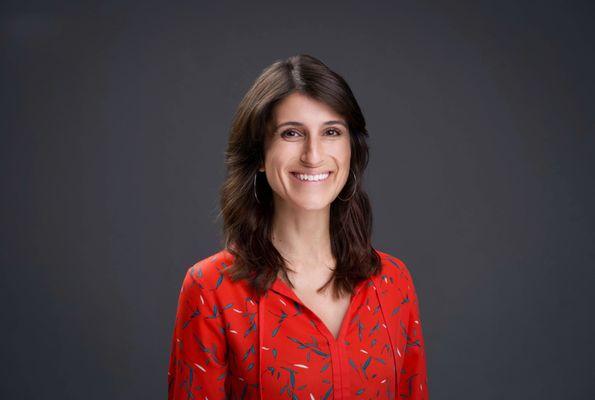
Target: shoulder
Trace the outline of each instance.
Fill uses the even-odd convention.
[[[226,270],[234,261],[234,257],[227,249],[223,249],[197,261],[187,269],[184,281],[184,287],[192,287],[209,297],[213,297],[218,300],[243,293],[247,290],[247,286],[245,282],[233,282],[226,272]]]
[[[186,278],[191,279],[202,287],[211,288],[218,288],[224,281],[223,270],[233,261],[233,257],[225,249],[210,255],[197,261],[187,269]]]
[[[412,275],[406,263],[400,258],[392,254],[375,249],[381,259],[381,272],[377,275],[377,279],[384,281],[387,284],[394,284],[402,291],[406,293],[410,291],[414,286]]]

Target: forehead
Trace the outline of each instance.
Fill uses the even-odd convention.
[[[297,121],[305,123],[314,123],[323,122],[329,120],[344,120],[344,118],[325,103],[298,92],[294,92],[283,99],[274,107],[272,114],[272,122],[276,124],[282,123],[286,121]]]

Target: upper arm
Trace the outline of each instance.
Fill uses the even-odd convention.
[[[225,379],[227,372],[227,345],[224,330],[223,316],[211,288],[205,286],[201,279],[193,277],[194,267],[186,272],[179,295],[172,341],[168,377],[168,400],[175,400],[193,398],[206,398],[213,400],[225,398]]]
[[[404,356],[399,383],[399,394],[405,398],[414,399],[428,399],[429,395],[427,384],[427,374],[425,350],[425,343],[423,335],[420,313],[419,301],[413,280],[409,271],[403,262],[404,271],[408,279],[408,292],[409,305],[408,310],[407,335]]]

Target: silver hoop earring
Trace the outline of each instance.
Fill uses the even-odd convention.
[[[353,192],[350,197],[346,199],[342,199],[340,196],[337,196],[338,199],[342,201],[349,201],[354,195],[357,189],[357,179],[354,171],[352,169],[351,171],[354,177],[355,185],[354,183],[354,188]]]
[[[256,180],[258,173],[258,171],[257,171],[254,176],[253,183],[253,190],[254,196],[258,204],[260,204],[260,202],[257,196],[256,187]]]

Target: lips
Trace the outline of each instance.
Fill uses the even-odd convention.
[[[331,171],[323,171],[325,172],[314,173],[316,174],[309,173],[291,172],[291,174],[298,182],[305,183],[309,183],[313,184],[325,182],[330,176],[333,172]],[[298,177],[298,174],[305,175],[314,176],[323,174],[327,174],[329,175],[325,178],[320,180],[303,180]]]
[[[324,170],[322,171],[314,172],[296,171],[291,171],[292,174],[313,175],[318,175],[327,173],[331,173],[333,172],[328,170]]]

